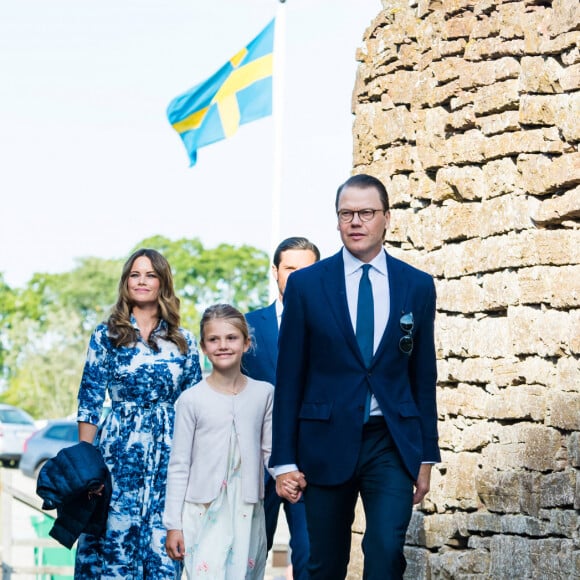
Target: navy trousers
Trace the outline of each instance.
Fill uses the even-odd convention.
[[[411,518],[414,480],[405,469],[382,417],[371,417],[363,429],[363,440],[358,463],[352,478],[343,484],[336,486],[316,486],[309,483],[304,494],[310,545],[310,557],[308,566],[309,580],[340,580],[346,577],[351,545],[351,531],[357,499],[360,492],[366,519],[366,528],[362,544],[364,556],[363,580],[399,580],[403,578],[406,563],[403,551],[407,527]]]
[[[309,541],[306,523],[305,507],[303,500],[295,504],[281,498],[277,495],[275,481],[271,476],[267,475],[265,486],[264,506],[266,523],[267,546],[268,552],[272,547],[281,504],[283,506],[290,534],[290,540],[291,558],[294,580],[308,580],[307,566],[309,554]]]

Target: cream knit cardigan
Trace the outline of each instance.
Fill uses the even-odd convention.
[[[248,378],[248,382],[243,391],[236,395],[228,395],[217,392],[204,380],[181,394],[176,403],[175,429],[168,470],[166,501],[163,522],[166,529],[182,529],[182,514],[184,502],[201,503],[211,503],[218,495],[226,475],[230,436],[233,424],[236,430],[241,458],[242,495],[247,503],[255,503],[264,497],[264,468],[267,464],[271,451],[272,426],[273,386],[269,383]]]

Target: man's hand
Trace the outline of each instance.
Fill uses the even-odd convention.
[[[421,502],[429,491],[430,489],[430,480],[431,474],[432,464],[422,464],[420,468],[419,474],[416,482],[415,483],[415,492],[413,498],[413,504],[417,504]]]
[[[171,559],[179,561],[183,561],[185,554],[185,550],[184,539],[182,530],[168,530],[166,540],[166,549],[167,553]]]
[[[305,488],[307,484],[304,474],[297,470],[282,474],[276,477],[276,491],[279,496],[293,503],[298,502],[302,496],[302,492]]]

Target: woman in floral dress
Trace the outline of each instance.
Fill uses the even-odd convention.
[[[84,534],[79,538],[74,579],[83,580],[109,579],[158,580],[175,578],[176,567],[165,551],[165,531],[161,520],[165,503],[165,488],[174,422],[174,404],[179,395],[201,379],[198,351],[193,334],[179,327],[179,301],[174,292],[171,270],[165,258],[155,250],[141,249],[134,253],[124,265],[120,282],[118,300],[108,321],[97,326],[91,337],[78,397],[78,420],[80,441],[95,442],[111,472],[113,488],[105,536],[99,537]],[[111,401],[111,411],[103,422],[98,424],[107,394]]]

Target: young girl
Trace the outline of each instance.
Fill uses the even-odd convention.
[[[207,378],[178,398],[176,405],[176,422],[168,473],[166,503],[163,520],[167,531],[166,548],[171,559],[184,561],[187,577],[231,580],[264,578],[267,554],[263,505],[264,483],[264,467],[270,456],[273,387],[268,383],[251,379],[241,373],[241,358],[252,344],[244,315],[228,304],[217,304],[204,311],[200,326],[200,346],[213,365],[213,370]]]

